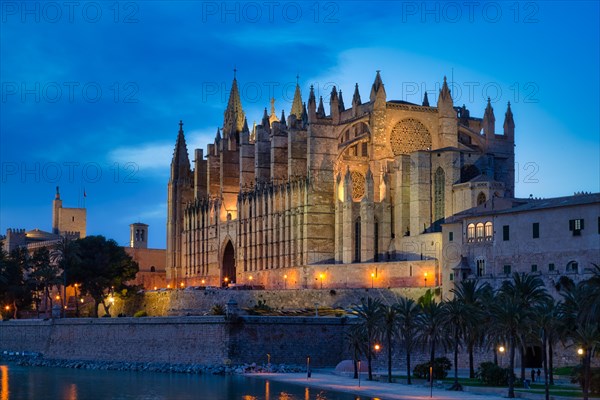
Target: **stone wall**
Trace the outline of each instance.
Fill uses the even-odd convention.
[[[322,289],[258,290],[242,291],[218,289],[210,290],[177,290],[151,291],[124,301],[118,297],[110,310],[112,316],[122,313],[130,317],[138,311],[145,311],[151,316],[200,315],[208,311],[216,304],[224,305],[233,298],[241,309],[254,307],[259,301],[264,302],[267,306],[279,309],[293,309],[314,308],[317,302],[320,307],[347,308],[354,304],[359,304],[363,298],[371,297],[379,299],[388,304],[395,302],[400,295],[416,299],[424,293],[424,288],[384,289],[375,287],[360,289]],[[100,316],[104,312],[101,307]]]
[[[340,361],[351,357],[349,346],[345,340],[345,332],[355,322],[355,318],[301,317],[270,317],[242,316],[227,320],[221,316],[199,317],[118,318],[47,320],[14,320],[0,322],[0,351],[26,351],[40,353],[50,359],[198,364],[209,365],[221,364],[266,363],[268,353],[272,363],[304,365],[308,355],[314,367],[333,367]],[[555,347],[554,358],[556,366],[575,365],[580,362],[573,347],[563,348],[560,344]],[[394,349],[393,369],[405,369],[405,353],[397,344]],[[490,350],[480,348],[475,350],[475,367],[484,361],[493,361],[493,356]],[[418,347],[411,356],[412,367],[428,360],[427,351]],[[375,370],[380,373],[386,370],[386,351],[385,346],[375,359]],[[468,368],[467,354],[464,350],[459,353],[459,368]],[[505,367],[508,363],[508,355],[499,360]],[[452,361],[452,353],[444,354]],[[517,354],[516,367],[521,365]],[[440,350],[437,357],[443,356]]]
[[[243,317],[227,322],[224,317],[208,317],[126,318],[118,318],[50,320],[15,320],[0,322],[0,351],[26,351],[42,353],[46,358],[74,360],[181,363],[212,365],[218,364],[266,363],[267,353],[271,355],[271,362],[303,365],[309,355],[313,366],[334,366],[344,358],[344,333],[348,320],[340,318],[272,317]]]

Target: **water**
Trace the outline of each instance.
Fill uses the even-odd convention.
[[[145,372],[80,370],[64,368],[24,367],[12,364],[0,365],[0,400],[107,400],[111,399],[126,400],[161,400],[165,399],[184,400],[188,399],[211,400],[231,399],[250,400],[371,400],[371,398],[361,397],[349,394],[333,392],[242,376],[222,376],[177,374]]]

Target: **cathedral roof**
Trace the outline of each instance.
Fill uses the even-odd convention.
[[[34,229],[27,232],[26,231],[26,235],[27,239],[36,240],[51,240],[56,239],[59,237],[58,236],[54,234],[49,232],[43,231],[37,228]]]

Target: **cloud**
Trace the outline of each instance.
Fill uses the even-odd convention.
[[[159,174],[162,176],[168,172],[172,157],[175,143],[171,143],[164,141],[119,147],[113,150],[109,153],[108,157],[111,162],[115,162],[121,165],[132,162],[136,164],[140,171],[149,171],[153,174]],[[193,153],[194,149],[199,148],[205,149],[207,144],[213,140],[214,133],[209,133],[203,130],[192,130],[186,134],[186,140],[190,161],[193,160]]]

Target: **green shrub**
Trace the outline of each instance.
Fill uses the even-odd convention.
[[[446,378],[450,369],[452,365],[449,359],[445,357],[434,358],[433,375],[433,379],[442,379]],[[429,376],[430,362],[429,362],[416,365],[413,370],[413,377],[418,378],[427,379]]]
[[[142,310],[138,311],[133,315],[133,317],[138,318],[143,317],[147,317],[148,315],[146,311]]]
[[[600,368],[591,368],[591,375],[590,390],[589,388],[590,393],[595,394],[600,393]],[[573,367],[573,372],[571,376],[571,383],[579,383],[582,388],[583,386],[583,373],[582,375],[583,370],[581,365]]]
[[[485,362],[481,363],[476,373],[476,377],[481,380],[484,385],[489,386],[504,386],[508,385],[508,380],[510,372],[510,369],[504,368],[501,367],[492,362]]]

